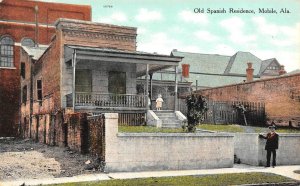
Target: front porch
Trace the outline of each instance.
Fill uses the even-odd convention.
[[[70,108],[77,112],[87,112],[96,115],[100,113],[117,112],[128,116],[136,113],[145,115],[150,108],[148,104],[151,98],[152,74],[157,71],[163,69],[173,67],[175,72],[174,75],[174,95],[177,95],[177,87],[178,81],[177,79],[178,65],[182,58],[165,55],[161,55],[134,51],[125,51],[112,49],[87,47],[70,45],[64,45],[65,57],[63,66],[62,79],[63,88],[62,93],[64,98],[62,104],[66,107]],[[139,77],[139,82],[143,81],[144,87],[143,92],[137,91],[137,80]],[[174,103],[176,103],[177,96],[174,96]],[[176,110],[175,106],[173,109]]]

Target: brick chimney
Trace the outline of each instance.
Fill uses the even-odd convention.
[[[248,82],[253,81],[253,75],[254,69],[252,67],[252,63],[248,62],[250,63],[247,63],[248,67],[246,70],[246,74],[247,80],[246,81]]]
[[[185,78],[189,78],[189,69],[190,65],[188,64],[182,64],[182,76]]]
[[[282,65],[280,66],[279,75],[283,75],[283,74],[287,73],[284,68],[284,65]]]

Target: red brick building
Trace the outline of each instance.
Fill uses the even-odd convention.
[[[74,5],[55,3],[48,3],[35,1],[19,0],[4,0],[0,2],[0,72],[0,136],[16,136],[20,117],[19,106],[21,102],[20,93],[20,46],[34,46],[37,39],[39,45],[46,45],[50,43],[52,37],[55,32],[54,22],[59,18],[70,18],[91,21],[91,6]],[[36,27],[36,22],[38,22],[38,27]]]

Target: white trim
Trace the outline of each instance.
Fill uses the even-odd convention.
[[[16,42],[15,41],[14,46],[18,46],[21,47],[22,46],[20,42]],[[45,47],[45,48],[49,47],[49,45],[45,45],[39,44],[39,47]],[[34,48],[33,46],[32,48]]]
[[[1,67],[0,65],[0,69],[3,69],[14,70],[18,68],[14,67]]]
[[[24,25],[36,27],[36,24],[35,23],[25,22],[18,21],[8,20],[0,20],[0,23],[4,23],[13,24],[23,25],[26,26]],[[39,27],[44,27],[48,28],[46,27],[50,28],[54,28],[56,27],[51,24],[48,25],[46,24],[39,23],[39,25],[38,23]]]

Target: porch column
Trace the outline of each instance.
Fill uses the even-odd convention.
[[[149,100],[149,84],[148,86],[149,82],[148,84],[149,69],[149,64],[147,64],[146,67],[146,79],[145,77],[146,83],[146,111],[148,112],[149,108],[149,104],[148,106]]]
[[[150,75],[150,97],[152,100],[153,90],[153,80],[152,82],[153,78],[153,73],[148,74]]]
[[[174,66],[175,68],[175,82],[174,95],[175,93],[174,98],[174,110],[177,111],[178,110],[177,106],[178,108],[178,104],[177,101],[178,103],[177,99],[178,85],[178,80],[177,76],[178,72],[178,66]]]
[[[76,67],[76,51],[75,48],[73,54],[72,58],[73,72],[73,76],[72,91],[72,101],[73,111],[75,111],[75,96],[76,98],[75,93],[75,79],[76,75],[75,77]]]

